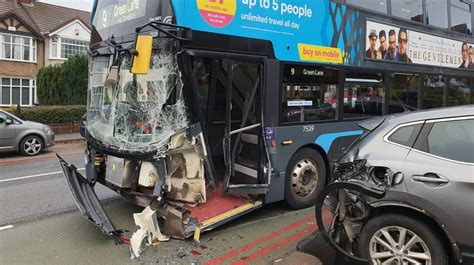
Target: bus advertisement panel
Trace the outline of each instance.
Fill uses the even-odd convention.
[[[314,1],[268,0],[173,0],[173,6],[178,7],[185,6],[185,8],[177,8],[177,24],[184,26],[191,27],[195,30],[259,39],[272,41],[275,55],[279,60],[316,62],[338,64],[354,64],[359,53],[356,47],[363,48],[363,29],[365,25],[360,18],[360,12],[326,0]]]
[[[465,69],[474,69],[474,62],[469,53],[469,49],[472,49],[473,44],[436,36],[411,30],[401,27],[379,23],[371,21],[367,21],[366,32],[366,45],[365,58],[373,60],[382,60],[388,62],[407,63]]]

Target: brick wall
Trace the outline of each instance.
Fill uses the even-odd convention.
[[[37,63],[27,62],[23,62],[4,60],[0,60],[0,76],[9,77],[27,77],[35,80],[38,70],[44,66],[44,42],[37,40]]]

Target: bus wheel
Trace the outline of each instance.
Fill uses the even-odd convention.
[[[309,148],[304,148],[295,153],[292,158],[291,158],[287,169],[285,183],[285,199],[290,205],[292,207],[296,209],[303,209],[314,205],[318,195],[325,183],[326,169],[324,161],[320,153],[313,149]]]

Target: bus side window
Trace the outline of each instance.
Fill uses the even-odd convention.
[[[336,115],[338,80],[338,71],[333,69],[317,66],[285,65],[284,72],[282,90],[282,123],[302,123],[329,120],[336,120]]]
[[[352,71],[348,71],[346,74],[344,88],[344,119],[369,117],[382,115],[383,109],[384,86],[382,73]]]

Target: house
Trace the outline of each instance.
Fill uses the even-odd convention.
[[[31,106],[37,103],[36,78],[38,70],[45,66],[60,64],[73,55],[87,52],[90,38],[90,13],[70,8],[49,4],[34,0],[0,0],[0,106],[8,106],[12,105]]]

